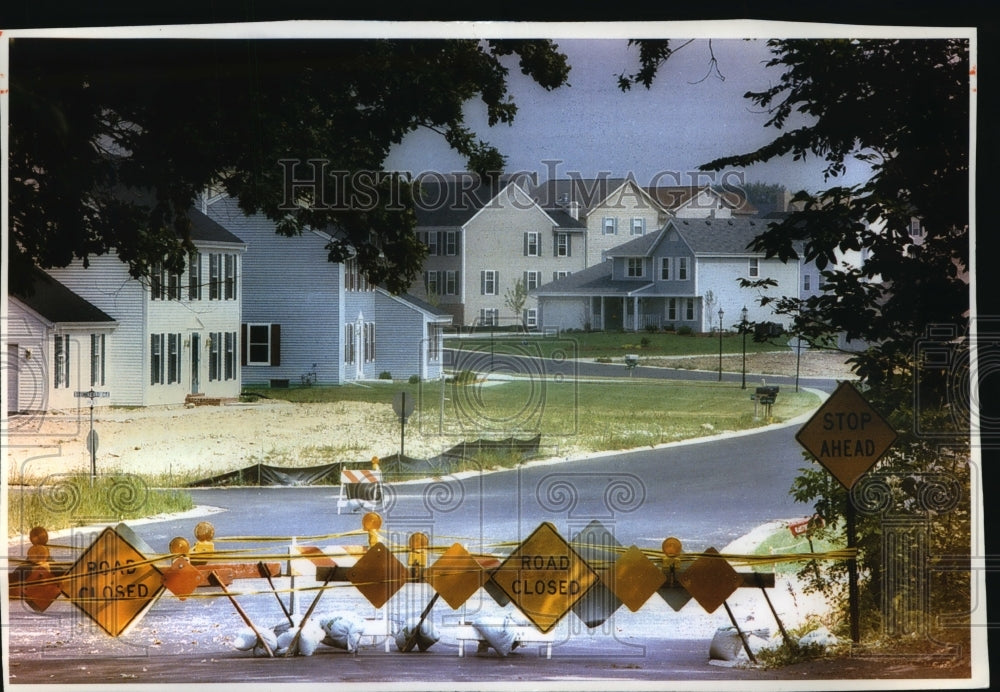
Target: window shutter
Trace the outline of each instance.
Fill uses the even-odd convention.
[[[523,236],[523,256],[528,256],[528,233],[524,231]]]
[[[486,295],[486,274],[485,270],[481,270],[481,294]]]
[[[240,338],[241,342],[241,365],[246,367],[248,359],[248,327],[246,323],[242,323],[241,326]]]
[[[571,258],[572,254],[572,235],[567,232],[566,236],[566,256]]]
[[[525,288],[527,288],[529,284],[528,281],[528,276],[529,272],[524,270],[523,274],[522,281]]]
[[[553,257],[558,257],[559,233],[557,232],[553,234],[553,246],[552,253]]]
[[[272,324],[270,327],[270,344],[271,348],[270,359],[270,365],[275,366],[280,365],[280,324]]]

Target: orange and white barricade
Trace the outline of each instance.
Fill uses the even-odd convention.
[[[353,511],[375,511],[381,506],[383,499],[381,470],[375,469],[342,469],[340,481],[340,493],[337,505],[338,515],[343,508],[349,508]]]

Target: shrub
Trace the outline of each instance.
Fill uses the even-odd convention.
[[[383,371],[379,374],[378,379],[383,380],[392,380],[392,376],[390,372],[388,371]]]
[[[693,334],[693,328],[687,325],[682,325],[681,327],[677,328],[676,333],[683,336],[689,336]]]
[[[642,337],[640,341],[640,343],[641,347],[645,348],[650,346],[652,342],[650,338],[648,337]]]
[[[652,324],[648,324],[645,326],[645,330],[650,334],[655,334],[659,329],[656,325]]]
[[[412,374],[408,379],[408,383],[412,385],[421,383],[420,382],[420,376],[416,374]]]

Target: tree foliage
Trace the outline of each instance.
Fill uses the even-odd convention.
[[[462,107],[475,98],[485,104],[489,125],[512,122],[517,110],[506,89],[511,61],[543,87],[552,90],[565,82],[570,68],[553,42],[542,40],[67,40],[18,38],[10,46],[10,288],[25,289],[30,266],[49,268],[113,251],[127,264],[133,277],[143,277],[151,263],[166,256],[170,268],[179,269],[190,246],[188,211],[205,188],[215,187],[238,199],[245,214],[264,213],[283,235],[296,235],[307,227],[340,229],[328,252],[332,262],[356,253],[367,278],[398,292],[410,286],[426,254],[413,232],[412,191],[407,180],[383,173],[383,163],[391,147],[417,128],[432,128],[478,172],[502,170],[504,157],[465,124]],[[287,187],[288,177],[313,181],[320,169],[324,185]],[[142,203],[122,190],[143,191],[150,202]],[[294,168],[281,160],[302,162]]]
[[[514,313],[516,319],[521,323],[522,329],[526,329],[523,317],[523,311],[528,298],[528,292],[525,282],[520,278],[515,281],[513,287],[507,289],[505,293],[504,300],[505,305]]]
[[[852,358],[857,372],[869,383],[899,385],[902,392],[912,383],[914,348],[929,324],[965,325],[970,291],[963,277],[969,266],[969,134],[970,98],[968,41],[960,39],[810,40],[769,40],[772,57],[767,66],[782,70],[773,85],[762,91],[745,93],[747,99],[770,114],[766,124],[779,132],[772,141],[753,151],[709,161],[702,168],[717,170],[733,166],[743,167],[785,156],[797,161],[819,156],[824,162],[829,188],[818,192],[799,191],[793,199],[799,209],[761,234],[751,247],[785,261],[802,256],[821,270],[823,294],[809,298],[789,297],[774,301],[776,311],[793,317],[793,331],[819,342],[840,333],[866,348]],[[631,80],[647,84],[649,76],[670,54],[669,47],[657,46],[641,58],[644,66]],[[857,185],[835,185],[852,159],[870,166],[869,180]],[[921,245],[914,245],[909,232],[912,217],[918,219],[926,234]],[[850,266],[838,261],[852,250],[862,259]]]

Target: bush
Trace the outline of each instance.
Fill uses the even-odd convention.
[[[468,370],[463,370],[454,376],[450,381],[457,384],[470,384],[475,382],[477,378],[475,372]]]
[[[691,326],[685,325],[680,326],[682,327],[677,328],[676,333],[683,336],[689,336],[693,334],[693,330]]]
[[[656,325],[652,324],[648,324],[645,326],[645,330],[650,334],[655,334],[659,329]]]
[[[421,383],[420,382],[420,376],[416,374],[412,374],[408,379],[408,383],[412,385]]]
[[[649,347],[652,343],[650,338],[648,337],[642,337],[640,341],[640,346],[644,348]]]
[[[379,374],[378,379],[383,380],[392,380],[392,376],[390,372],[388,371],[383,371]]]

